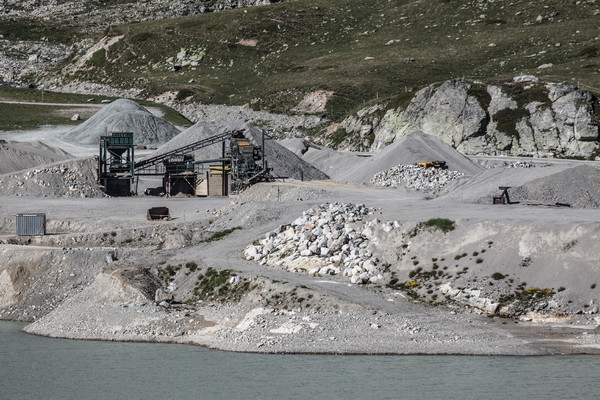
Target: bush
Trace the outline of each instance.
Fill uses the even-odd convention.
[[[455,229],[455,225],[454,221],[451,220],[446,218],[432,218],[425,222],[424,226],[428,227],[432,227],[440,230],[445,233],[446,233]]]
[[[198,265],[194,262],[189,262],[185,265],[188,270],[192,271],[192,272],[196,270]]]
[[[501,280],[505,278],[505,275],[501,274],[503,273],[495,272],[492,276],[493,279],[496,280]]]

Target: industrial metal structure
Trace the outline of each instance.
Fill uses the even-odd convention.
[[[114,132],[109,136],[102,136],[100,140],[98,172],[98,181],[105,187],[108,194],[118,196],[131,195],[131,190],[135,175],[134,170],[134,154],[133,133],[129,132]]]
[[[168,196],[180,193],[200,195],[237,193],[253,183],[273,179],[264,157],[264,130],[262,134],[262,146],[257,146],[244,136],[243,131],[233,131],[212,136],[153,157],[133,163],[133,134],[116,133],[101,138],[98,174],[100,183],[104,185],[108,194],[115,195],[129,195],[135,178],[141,176],[163,176],[163,192]],[[221,158],[195,161],[193,152],[215,144],[221,144]],[[204,170],[204,164],[209,164],[209,171]],[[200,188],[203,183],[205,188]],[[137,194],[137,182],[135,190]]]

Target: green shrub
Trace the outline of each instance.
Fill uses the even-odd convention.
[[[496,280],[501,280],[505,278],[505,275],[501,274],[503,273],[495,272],[492,276],[493,279]]]
[[[454,221],[451,220],[446,218],[432,218],[425,222],[424,226],[428,227],[432,227],[440,230],[445,233],[446,233],[455,229],[455,225]]]
[[[242,228],[240,227],[233,227],[235,228],[226,229],[222,231],[217,232],[213,234],[209,237],[205,239],[201,240],[201,243],[210,242],[214,241],[219,240],[230,234],[234,231]]]
[[[196,270],[198,266],[195,262],[189,262],[185,265],[188,270],[192,271],[192,272]]]

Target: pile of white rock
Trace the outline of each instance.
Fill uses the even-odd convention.
[[[412,190],[433,191],[438,191],[450,182],[464,176],[464,174],[456,171],[452,171],[438,168],[427,168],[417,165],[398,165],[390,169],[378,173],[369,181],[373,184],[386,187],[397,187],[402,186]]]
[[[536,166],[535,164],[525,161],[515,161],[515,162],[507,164],[506,168],[531,168]]]
[[[367,207],[363,204],[325,203],[310,209],[290,224],[282,226],[278,229],[267,233],[265,238],[247,246],[244,253],[247,260],[259,261],[262,266],[266,264],[293,270],[304,270],[314,275],[330,275],[341,274],[349,278],[352,283],[361,284],[383,280],[379,264],[380,260],[374,256],[372,251],[382,240],[383,236],[400,226],[397,221],[380,221],[377,217],[365,222],[367,216],[375,214],[376,209]]]

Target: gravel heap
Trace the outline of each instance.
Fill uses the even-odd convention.
[[[244,253],[247,260],[259,261],[261,265],[265,264],[295,270],[308,270],[309,274],[332,275],[341,273],[350,279],[351,283],[360,284],[368,282],[375,282],[384,279],[378,264],[380,260],[374,256],[372,251],[379,243],[382,232],[387,233],[398,227],[398,222],[382,222],[376,218],[369,221],[363,221],[368,215],[372,215],[377,211],[362,204],[325,203],[310,209],[290,224],[284,225],[277,229],[268,233],[265,238],[246,247]]]
[[[554,203],[566,203],[577,208],[600,208],[600,170],[590,165],[581,165],[544,177],[533,180],[510,190],[511,200],[518,201],[528,201]]]
[[[101,136],[105,136],[113,132],[133,132],[135,145],[155,146],[165,143],[180,133],[176,127],[163,119],[154,115],[143,107],[133,101],[125,99],[119,99],[105,106],[93,116],[83,123],[65,133],[64,139],[80,144],[98,144]]]
[[[49,146],[39,141],[26,142],[6,141],[0,139],[0,174],[4,174],[17,171],[36,167],[42,165],[73,158],[70,154],[58,148]]]
[[[445,161],[450,170],[457,171],[467,175],[475,175],[481,172],[483,168],[438,138],[419,131],[414,131],[386,147],[379,152],[352,167],[342,164],[338,174],[331,176],[335,180],[367,184],[376,173],[392,168],[398,165],[407,165],[438,160]],[[326,159],[331,157],[326,154],[322,154]]]
[[[6,195],[42,197],[62,197],[67,198],[78,197],[82,198],[93,197],[107,197],[96,182],[95,170],[97,165],[97,158],[91,158],[79,159],[69,162],[51,164],[44,167],[27,170],[17,174],[8,174],[0,175],[0,192]]]
[[[433,168],[427,168],[417,165],[399,165],[390,169],[377,173],[369,182],[378,186],[391,187],[397,187],[401,186],[406,188],[415,190],[432,191],[436,192],[452,181],[464,176],[464,174],[459,172]]]

